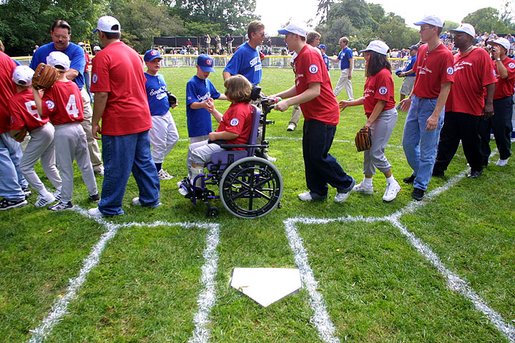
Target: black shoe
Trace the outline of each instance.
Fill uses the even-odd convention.
[[[444,176],[444,171],[433,170],[432,172],[432,176],[435,177],[439,177],[443,178],[445,175]]]
[[[477,178],[481,176],[482,174],[482,170],[470,170],[472,171],[468,174],[467,175],[468,178]]]
[[[97,194],[99,193],[93,195],[89,195],[89,201],[96,202],[98,202],[100,199],[99,195]]]
[[[412,197],[414,200],[421,201],[423,199],[425,191],[421,189],[417,188],[414,188],[412,193]]]
[[[12,200],[2,199],[0,202],[0,210],[6,210],[27,205],[28,201],[27,203],[26,199],[18,200]]]
[[[407,184],[411,184],[415,182],[414,181],[416,177],[413,173],[411,176],[403,178],[403,182]]]
[[[70,202],[65,203],[60,201],[59,202],[49,207],[48,206],[48,210],[55,211],[60,211],[69,209],[73,208],[73,204]]]

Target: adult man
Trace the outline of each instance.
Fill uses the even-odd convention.
[[[102,138],[105,173],[102,188],[102,196],[97,208],[93,208],[88,211],[92,216],[110,216],[123,214],[122,202],[129,176],[132,172],[139,189],[139,197],[133,199],[133,204],[152,208],[159,206],[160,186],[156,167],[151,158],[149,133],[152,123],[145,88],[146,80],[142,69],[143,62],[141,57],[131,48],[121,41],[121,26],[117,19],[109,16],[103,16],[98,21],[96,32],[103,48],[93,59],[92,78],[91,90],[95,95],[92,131],[94,138],[101,132]],[[102,127],[98,124],[102,118]]]
[[[20,143],[16,142],[9,134],[10,126],[10,116],[8,112],[8,102],[15,92],[16,88],[12,78],[13,72],[16,66],[15,62],[7,55],[0,51],[0,176],[0,197],[3,197],[0,201],[0,210],[7,210],[13,208],[24,206],[27,204],[22,186],[27,187],[27,182],[23,177],[19,167],[22,154]]]
[[[34,71],[40,63],[46,63],[47,56],[53,51],[60,51],[67,55],[71,62],[71,67],[66,73],[67,78],[74,81],[80,89],[84,108],[84,119],[82,125],[86,134],[88,143],[88,148],[92,165],[95,173],[101,175],[103,174],[103,169],[100,150],[96,141],[91,134],[91,120],[92,114],[89,94],[85,86],[85,81],[84,72],[86,65],[85,55],[83,48],[75,43],[71,42],[71,27],[66,21],[58,19],[52,25],[50,32],[52,42],[46,44],[38,48],[34,53],[30,66]]]
[[[410,95],[413,89],[414,84],[415,80],[415,71],[413,68],[417,58],[418,46],[413,44],[409,49],[409,58],[408,63],[403,69],[396,73],[398,77],[404,77],[403,83],[401,87],[400,94],[400,102],[405,98]]]
[[[488,43],[491,45],[491,55],[493,59],[494,68],[497,81],[493,98],[494,116],[484,119],[480,125],[483,165],[487,165],[491,151],[489,143],[490,141],[490,130],[493,130],[494,135],[499,154],[499,159],[495,165],[502,167],[506,166],[511,155],[511,135],[513,128],[511,119],[513,112],[513,98],[515,83],[515,61],[507,56],[510,46],[510,42],[505,38],[498,38]]]
[[[346,37],[340,37],[339,43],[341,50],[336,58],[329,58],[334,62],[340,62],[341,75],[335,87],[334,92],[336,97],[339,95],[343,88],[346,90],[349,100],[353,100],[353,92],[351,78],[352,80],[352,73],[354,65],[353,51],[348,47],[349,39]]]
[[[433,171],[433,176],[443,176],[444,172],[454,156],[461,140],[464,153],[471,170],[467,177],[478,178],[482,173],[483,167],[479,131],[480,124],[484,114],[487,118],[493,115],[493,97],[496,79],[494,75],[492,63],[489,55],[484,49],[475,47],[475,31],[471,24],[462,23],[459,27],[450,31],[454,36],[454,42],[459,51],[454,57],[454,83],[446,103],[444,125],[441,133],[436,160]],[[483,90],[486,86],[486,102]]]
[[[337,193],[334,199],[335,202],[342,202],[347,199],[355,183],[354,179],[346,174],[334,157],[328,153],[331,146],[339,119],[339,107],[331,86],[329,75],[322,58],[319,50],[306,43],[306,29],[299,24],[292,23],[277,32],[285,35],[285,41],[289,50],[296,52],[297,56],[294,61],[294,67],[296,78],[294,86],[276,95],[285,99],[276,104],[276,109],[284,112],[292,105],[300,104],[305,119],[303,130],[303,153],[306,181],[309,191],[298,195],[301,201],[325,200],[327,196],[329,184],[337,189]]]
[[[451,53],[442,43],[439,38],[444,23],[440,18],[433,16],[428,16],[413,24],[421,27],[419,31],[421,40],[424,44],[419,47],[417,58],[414,68],[416,73],[415,84],[411,95],[400,103],[401,109],[406,112],[409,108],[404,129],[403,140],[403,147],[408,162],[413,171],[412,175],[404,179],[404,183],[414,183],[414,188],[411,196],[418,201],[422,200],[430,180],[436,155],[440,132],[443,125],[444,115],[444,108],[453,80],[453,57]]]

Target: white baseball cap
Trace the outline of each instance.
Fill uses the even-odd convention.
[[[104,16],[100,17],[97,24],[97,28],[92,32],[95,33],[99,31],[109,33],[120,33],[121,31],[121,26],[118,20],[115,18],[111,16]]]
[[[423,18],[423,19],[414,23],[414,25],[419,26],[423,25],[424,24],[430,25],[442,28],[444,26],[444,22],[438,17],[433,15],[430,15]]]
[[[12,77],[12,79],[17,85],[24,86],[30,86],[32,83],[32,79],[34,74],[34,70],[27,66],[17,66],[14,70]]]
[[[466,23],[461,23],[459,27],[455,29],[450,30],[450,32],[462,32],[467,34],[475,38],[475,31],[474,27],[470,24]]]
[[[385,55],[386,55],[389,49],[388,45],[384,42],[379,40],[372,40],[364,50],[360,50],[360,53],[369,51],[373,51],[380,54]]]
[[[306,37],[308,32],[307,28],[303,25],[299,23],[290,23],[285,27],[279,30],[278,31],[279,34],[284,34],[284,35],[289,33],[294,34],[296,34],[303,37]]]
[[[100,46],[96,45],[95,47],[94,45],[93,51],[100,51],[101,50]]]
[[[500,37],[492,41],[489,41],[489,44],[493,44],[491,43],[497,44],[503,47],[508,51],[510,50],[510,42],[505,38]]]
[[[70,68],[70,61],[69,57],[65,54],[59,51],[53,51],[48,55],[46,59],[46,63],[51,66],[58,68],[59,67],[65,71],[69,70]]]

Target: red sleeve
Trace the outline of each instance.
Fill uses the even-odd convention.
[[[94,57],[92,64],[92,79],[90,88],[91,92],[111,92],[110,84],[109,65],[109,56],[105,53],[100,52]]]
[[[374,94],[374,99],[385,101],[387,102],[393,95],[394,89],[393,80],[388,70],[384,69],[376,76],[375,84],[376,90]]]

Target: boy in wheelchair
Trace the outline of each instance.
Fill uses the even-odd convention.
[[[189,179],[192,183],[196,176],[202,173],[207,163],[211,161],[212,154],[224,150],[219,144],[245,144],[248,142],[252,127],[252,117],[253,109],[250,103],[251,99],[252,85],[246,78],[240,75],[236,75],[227,79],[224,83],[226,89],[225,94],[231,104],[227,111],[222,116],[219,112],[214,114],[215,118],[221,118],[219,126],[216,132],[209,133],[209,140],[193,143],[189,147],[188,161],[189,171]],[[187,191],[181,186],[182,182],[178,182],[179,191],[182,195],[186,195]],[[235,150],[242,150],[245,148],[232,148]]]

